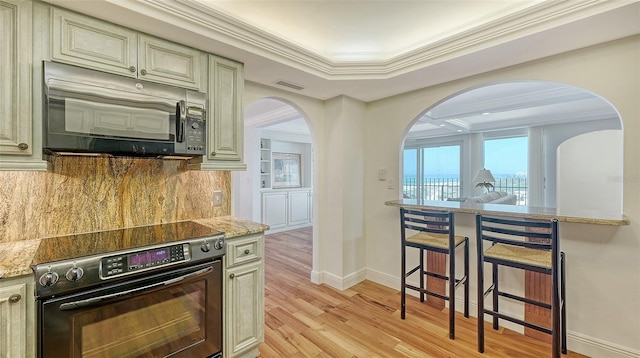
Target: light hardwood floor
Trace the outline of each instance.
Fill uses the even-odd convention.
[[[344,291],[340,291],[325,285],[317,285],[310,282],[312,242],[311,237],[311,227],[265,236],[266,249],[265,256],[266,267],[265,278],[265,341],[260,347],[261,357],[484,357],[506,357],[531,358],[550,357],[551,348],[549,344],[527,337],[504,328],[494,332],[490,324],[486,324],[485,354],[477,353],[476,318],[465,319],[460,312],[456,317],[456,340],[448,340],[448,321],[447,310],[439,310],[422,303],[415,297],[407,296],[407,320],[400,320],[400,292],[367,280]],[[570,352],[566,357],[571,358],[585,356]]]

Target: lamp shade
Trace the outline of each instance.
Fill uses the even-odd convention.
[[[478,172],[473,181],[473,182],[478,183],[484,183],[495,182],[495,179],[490,171],[491,170],[483,169]]]

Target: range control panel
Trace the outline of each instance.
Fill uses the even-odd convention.
[[[131,253],[113,256],[105,257],[101,259],[100,268],[100,274],[101,278],[110,278],[128,274],[129,273],[151,269],[169,265],[181,262],[189,261],[191,257],[190,245],[185,243],[183,244],[175,245],[139,251]]]

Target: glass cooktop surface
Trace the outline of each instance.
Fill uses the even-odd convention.
[[[42,239],[39,247],[34,257],[33,264],[38,264],[87,256],[124,250],[128,250],[148,246],[190,239],[209,237],[223,234],[219,231],[192,221],[177,222],[93,232],[52,237]]]

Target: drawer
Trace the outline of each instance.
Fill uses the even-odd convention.
[[[264,240],[262,235],[256,235],[250,237],[228,240],[226,250],[226,264],[227,268],[253,261],[259,260],[263,257]]]

